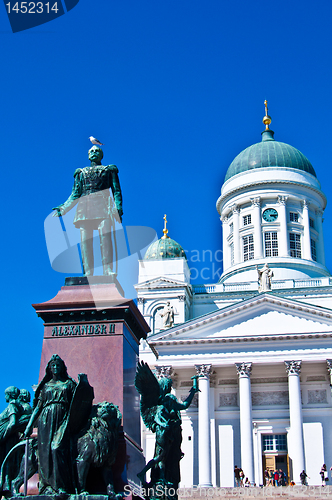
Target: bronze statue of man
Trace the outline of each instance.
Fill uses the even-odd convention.
[[[94,273],[93,236],[94,229],[99,231],[102,262],[104,275],[114,276],[113,267],[113,255],[112,232],[114,228],[114,219],[121,223],[123,214],[122,205],[122,195],[118,175],[118,168],[114,165],[102,166],[103,150],[94,145],[89,151],[90,167],[80,168],[74,172],[74,184],[72,192],[66,202],[54,208],[56,211],[55,216],[61,216],[68,212],[74,205],[78,204],[74,221],[74,225],[80,229],[81,237],[81,247],[84,275],[91,277]],[[111,197],[109,189],[113,192]]]

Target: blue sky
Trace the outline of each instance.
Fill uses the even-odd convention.
[[[211,250],[213,255],[221,246],[221,226],[215,206],[226,171],[233,158],[247,146],[260,141],[265,98],[269,100],[269,111],[276,140],[292,144],[309,158],[328,198],[331,191],[331,79],[332,5],[330,1],[313,2],[305,1],[286,2],[203,0],[80,0],[76,7],[60,18],[39,27],[12,34],[4,5],[0,10],[1,77],[2,219],[2,367],[1,388],[13,385],[29,388],[37,382],[43,334],[42,321],[37,318],[31,304],[51,299],[63,284],[65,275],[52,269],[45,244],[44,223],[54,206],[66,200],[71,191],[75,169],[87,165],[88,137],[93,134],[104,142],[104,164],[114,163],[118,166],[124,201],[124,226],[148,226],[162,235],[163,215],[167,213],[169,234],[191,254]],[[324,230],[327,266],[331,269],[332,214],[329,204],[325,212]],[[211,262],[200,264],[211,268],[204,281],[200,275],[195,282],[213,282]],[[216,261],[214,270],[221,266]]]

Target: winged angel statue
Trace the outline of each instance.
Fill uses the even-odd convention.
[[[154,458],[150,460],[138,475],[144,488],[148,487],[153,490],[155,488],[161,493],[164,487],[165,497],[171,498],[176,498],[176,494],[172,495],[165,493],[173,488],[176,493],[180,479],[180,471],[179,462],[184,455],[181,449],[182,436],[180,411],[188,408],[192,401],[195,393],[199,391],[197,380],[198,376],[193,377],[193,386],[190,390],[188,397],[182,402],[178,401],[175,395],[171,394],[172,383],[172,379],[168,377],[163,377],[158,380],[151,370],[148,364],[143,361],[138,363],[135,380],[135,386],[141,396],[140,407],[141,415],[144,423],[156,436]],[[148,470],[151,470],[151,482],[147,484],[145,476]],[[160,499],[160,494],[156,494]]]

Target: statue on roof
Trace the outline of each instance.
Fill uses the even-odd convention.
[[[159,498],[163,500],[177,500],[177,491],[180,480],[180,468],[179,463],[184,455],[181,450],[182,436],[180,411],[189,408],[195,394],[199,391],[197,381],[198,376],[193,377],[193,386],[190,390],[188,397],[182,402],[178,401],[175,395],[171,394],[172,382],[171,377],[162,377],[158,380],[147,364],[143,361],[138,364],[135,380],[135,386],[141,396],[140,407],[141,415],[144,423],[156,436],[154,458],[150,460],[138,475],[144,488],[148,490],[148,498]],[[151,470],[151,482],[147,483],[145,477],[147,470]]]
[[[272,287],[272,278],[274,275],[273,271],[270,269],[267,263],[265,263],[262,269],[259,269],[257,265],[256,267],[258,275],[258,281],[259,289],[258,287],[259,292],[261,292],[270,291]]]
[[[74,184],[71,195],[64,203],[54,208],[55,212],[54,216],[62,216],[78,203],[76,214],[74,220],[74,225],[81,230],[81,250],[84,275],[89,276],[94,275],[93,234],[96,229],[99,233],[103,270],[103,274],[115,278],[116,274],[113,269],[113,251],[112,234],[114,240],[114,220],[121,222],[123,213],[122,204],[122,194],[118,174],[118,168],[114,165],[103,166],[101,162],[103,155],[102,149],[95,145],[89,150],[89,158],[91,165],[87,167],[76,169],[74,173]]]
[[[161,313],[160,311],[160,315],[163,319],[163,324],[164,328],[170,328],[173,326],[174,322],[174,311],[173,306],[171,306],[169,301],[168,300]]]

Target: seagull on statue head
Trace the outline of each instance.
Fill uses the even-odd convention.
[[[92,144],[101,146],[102,145],[104,144],[99,141],[99,140],[92,136],[90,136],[89,139],[90,140]]]

